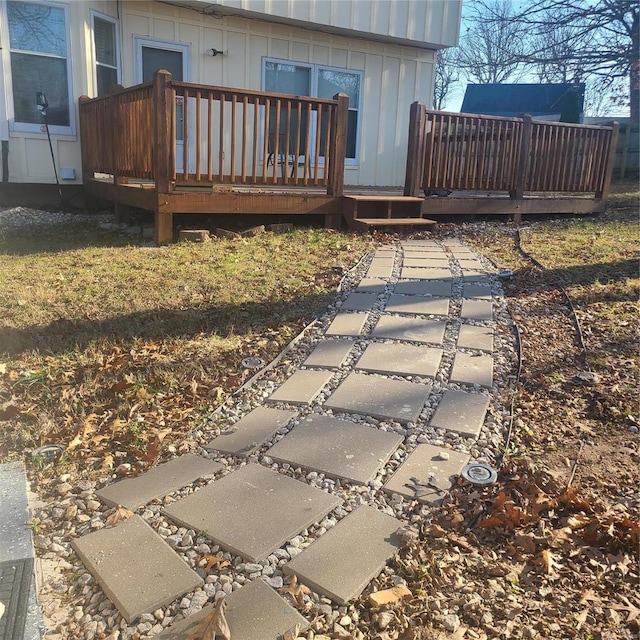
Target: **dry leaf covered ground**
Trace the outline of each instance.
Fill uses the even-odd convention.
[[[335,617],[319,615],[304,637],[398,640],[481,638],[564,638],[612,640],[637,638],[640,612],[638,556],[639,480],[637,309],[638,288],[638,185],[617,184],[608,213],[596,218],[528,221],[520,231],[506,222],[441,226],[439,233],[460,234],[499,267],[515,272],[504,284],[509,307],[520,329],[522,365],[511,435],[498,483],[482,490],[459,484],[441,507],[410,536],[389,573],[376,578],[376,589],[390,589],[400,575],[408,588],[380,606],[363,597]],[[15,230],[0,239],[0,296],[5,323],[0,332],[2,391],[0,407],[0,459],[27,458],[32,478],[46,495],[51,480],[66,472],[98,476],[117,468],[123,476],[175,449],[206,409],[242,384],[249,374],[239,364],[247,354],[269,360],[325,305],[340,279],[336,264],[350,265],[370,247],[368,239],[315,231],[147,250],[121,235],[57,221],[36,235]],[[47,442],[63,442],[66,450],[55,469],[31,453]],[[292,584],[284,591],[305,610],[303,586]]]

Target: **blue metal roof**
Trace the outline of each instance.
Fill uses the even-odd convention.
[[[580,121],[582,117],[584,96],[584,84],[468,84],[460,111],[464,113],[510,117],[516,117],[524,113],[534,116],[545,116],[565,114],[564,121],[573,121],[566,118],[569,111],[578,112]]]

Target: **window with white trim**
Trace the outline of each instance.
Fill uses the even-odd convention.
[[[7,20],[9,35],[11,79],[13,99],[13,118],[14,128],[20,130],[38,130],[44,122],[42,114],[37,108],[36,97],[38,92],[44,92],[49,105],[46,112],[48,124],[58,129],[56,133],[71,133],[72,124],[71,76],[69,46],[68,15],[66,6],[48,2],[40,2],[8,0],[6,4]]]
[[[120,82],[118,23],[116,19],[92,12],[93,48],[95,69],[94,84],[96,97],[108,94],[111,86]]]
[[[358,164],[360,132],[360,117],[362,86],[362,72],[341,68],[330,67],[325,65],[312,64],[267,58],[263,58],[263,90],[267,91],[332,99],[336,93],[346,93],[349,97],[349,104],[346,155],[346,165]],[[320,156],[324,156],[324,121],[322,123]]]

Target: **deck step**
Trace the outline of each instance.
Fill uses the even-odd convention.
[[[424,198],[409,196],[378,195],[361,195],[357,194],[355,195],[345,195],[344,198],[361,202],[422,202]]]
[[[412,226],[431,227],[437,225],[436,221],[424,218],[358,218],[353,221],[355,222],[370,227],[399,226]]]

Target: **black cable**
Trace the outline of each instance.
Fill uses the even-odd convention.
[[[572,301],[561,281],[560,277],[556,277],[555,280],[568,304],[571,311],[572,318],[578,337],[582,353],[583,360],[588,371],[592,371],[588,359],[588,354],[581,325]],[[546,267],[522,248],[520,230],[517,226],[515,239],[516,249],[527,259],[543,271],[546,271]]]

